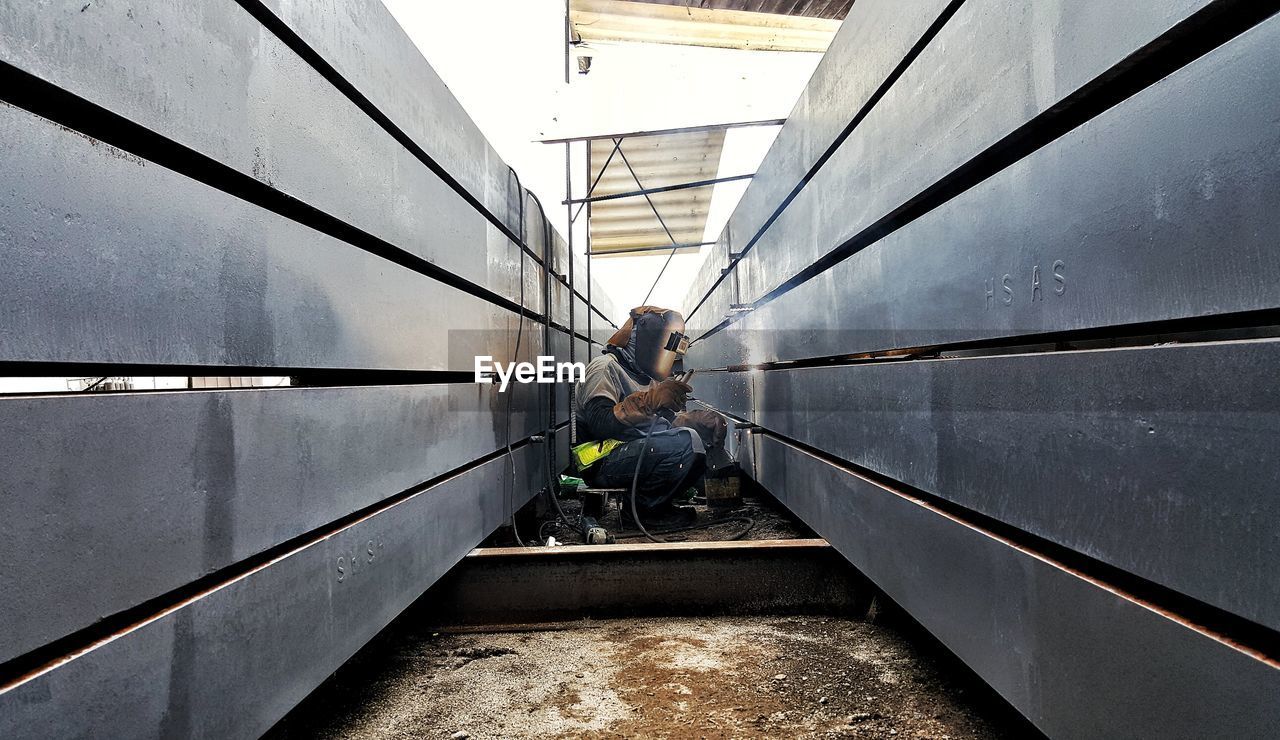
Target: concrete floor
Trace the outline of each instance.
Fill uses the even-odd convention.
[[[433,632],[401,620],[361,653],[280,724],[269,738],[448,738],[462,732],[473,738],[702,737],[1006,738],[1035,736],[1034,731],[934,642],[909,625],[826,617],[724,617],[716,618],[662,618],[582,622],[491,632]]]

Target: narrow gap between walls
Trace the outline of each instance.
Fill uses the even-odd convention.
[[[0,392],[0,397],[119,395],[155,393],[195,393],[240,390],[289,390],[310,387],[363,387],[409,385],[474,384],[474,371],[412,371],[380,370],[153,365],[111,365],[84,363],[0,363],[0,380],[11,378],[46,378],[53,380],[91,379],[81,388],[69,387],[65,390]],[[191,387],[121,388],[113,380],[134,378],[201,379],[235,378],[239,385],[216,387],[211,386]],[[260,386],[253,382],[265,378],[277,380]]]
[[[46,378],[53,380],[92,379],[82,388],[68,387],[64,390],[0,392],[0,398],[44,396],[198,392],[240,390],[281,390],[324,387],[367,387],[408,385],[475,384],[475,371],[361,369],[357,368],[324,368],[217,366],[79,363],[0,362],[0,380],[15,378]],[[123,378],[186,378],[235,378],[240,380],[239,385],[217,387],[211,386],[191,387],[117,388],[118,383],[105,382],[95,385],[95,381],[109,381]],[[602,345],[579,335],[577,340],[588,345],[592,356]],[[258,385],[253,381],[270,378],[273,382]],[[557,330],[565,331],[553,323]]]

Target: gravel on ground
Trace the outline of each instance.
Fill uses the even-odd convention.
[[[436,632],[398,622],[363,651],[271,732],[273,738],[440,738],[461,737],[482,738],[914,738],[960,739],[1030,737],[1036,733],[956,660],[925,636],[900,625],[826,617],[744,617],[736,618],[656,618],[574,623],[486,632]]]

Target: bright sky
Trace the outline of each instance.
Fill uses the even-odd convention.
[[[562,208],[551,206],[564,199],[564,145],[542,145],[534,141],[559,136],[607,133],[786,117],[820,59],[820,54],[755,52],[646,44],[618,44],[593,48],[592,70],[586,77],[575,73],[568,87],[564,82],[564,0],[383,0],[501,156],[519,172],[524,185],[537,193],[563,235],[566,218]],[[594,260],[593,275],[621,309],[638,304],[662,267],[667,254]],[[719,170],[725,174],[754,171],[777,131],[773,128],[729,130]],[[708,250],[702,254],[675,256],[649,303],[682,308],[689,287]],[[714,241],[745,187],[745,182],[716,186],[706,241]]]

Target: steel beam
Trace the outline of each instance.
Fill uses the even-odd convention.
[[[601,342],[607,339],[620,323],[618,310],[599,286],[593,283],[591,309],[594,313],[593,328]],[[553,321],[568,328],[568,299],[570,291],[567,281],[554,277],[551,283]],[[566,242],[554,231],[552,249],[555,270],[567,273],[570,257]],[[582,291],[575,288],[572,292],[575,302],[575,315],[585,317],[589,308]],[[585,256],[576,252],[572,257],[575,273],[580,276],[586,274]],[[578,333],[585,336],[585,321],[581,321],[576,328]],[[625,308],[621,313],[624,321],[626,313]]]
[[[757,429],[743,425],[735,425],[735,444],[737,448],[735,458],[740,468],[746,475],[754,480],[758,480],[760,475],[756,461],[756,451],[758,447],[755,436],[759,433]]]
[[[561,271],[567,270],[568,252],[567,246],[556,230],[551,230],[551,251],[554,274],[550,282],[553,299],[553,321],[567,328],[567,298],[570,289]],[[540,258],[544,253],[544,245],[547,234],[547,221],[536,206],[534,198],[530,196],[525,213],[526,223],[525,238],[529,249]],[[612,317],[617,314],[607,297],[594,282],[591,307],[596,316],[595,325],[609,327],[611,332],[617,325]],[[525,297],[534,296],[540,301],[541,292],[541,276],[544,268],[541,262],[531,260],[525,267],[527,273],[536,271],[539,275],[536,284],[527,284]],[[575,288],[574,292],[577,304],[576,312],[580,311],[585,317],[588,306],[585,296]],[[540,302],[534,309],[540,312],[542,307]]]
[[[446,183],[339,92],[335,87],[235,2],[140,2],[126,6],[61,4],[48,7],[12,0],[0,4],[0,60],[82,97],[361,230],[500,295],[514,295],[519,250]],[[441,117],[453,114],[453,125],[434,124],[449,137],[486,153],[487,145],[446,89],[424,96],[421,86],[401,98],[425,99]],[[503,193],[497,213],[507,224],[514,224],[519,203],[514,176],[504,170],[491,185]],[[388,14],[382,8],[367,21]]]
[[[1280,198],[1280,101],[1270,92],[1280,85],[1280,19],[1273,18],[1101,115],[941,207],[764,306],[730,328],[694,345],[691,358],[710,367],[886,350],[1224,314],[1280,307],[1280,261],[1276,260],[1280,214],[1272,205]]]
[[[730,302],[736,302],[737,298],[732,289],[737,279],[731,267],[735,261],[731,230],[726,227],[708,250],[708,254],[693,279],[682,309],[686,319],[686,333],[693,338],[703,337],[724,318]],[[713,286],[718,286],[722,277],[728,285],[724,292],[713,290]],[[713,305],[701,306],[702,296],[707,296]],[[766,163],[771,159],[766,157]]]
[[[240,4],[261,17],[264,12],[284,26],[272,30],[294,38],[314,67],[328,69],[323,73],[334,85],[368,102],[368,106],[428,157],[459,192],[465,192],[518,235],[519,196],[509,167],[501,160],[450,91],[385,6],[376,0],[339,0],[320,6],[305,0],[243,0]],[[543,251],[532,242],[541,239],[541,225],[525,228],[525,240],[536,255]],[[609,321],[615,313],[596,285],[591,296],[602,298],[597,314]],[[524,205],[527,221],[538,210],[531,196]],[[556,233],[557,251],[565,253],[563,242]],[[556,274],[566,274],[562,256]]]
[[[1270,737],[1280,720],[1280,670],[1272,658],[1263,658],[1120,590],[945,514],[920,501],[838,468],[773,438],[762,437],[756,453],[763,484],[1051,738],[1125,738]]]
[[[331,68],[342,82],[349,86],[417,146],[464,191],[514,230],[518,215],[513,207],[518,196],[506,164],[500,159],[459,102],[386,7],[377,0],[333,0],[320,5],[306,0],[237,0],[243,7],[274,17],[316,57],[312,62]]]
[[[1280,448],[1280,393],[1273,379],[1280,362],[1280,340],[1266,340],[1142,348],[872,364],[763,372],[756,383],[754,421],[769,430],[956,503],[1274,629],[1280,629],[1280,583],[1272,576],[1280,567],[1280,504],[1269,494],[1280,474],[1274,451]]]
[[[589,135],[575,137],[539,140],[539,143],[552,144],[611,139],[619,139],[714,131],[719,131],[736,128],[770,126],[780,126],[786,123],[786,119],[768,119],[764,120],[701,125],[620,133]]]
[[[758,416],[754,404],[762,374],[758,372],[699,371],[691,381],[694,390],[690,397],[708,404],[719,411],[746,420],[753,420]]]
[[[742,288],[739,302],[756,301],[837,247],[862,234],[867,229],[1041,113],[1069,109],[1059,103],[1099,78],[1132,65],[1135,53],[1207,5],[1240,5],[1229,0],[1190,0],[1132,5],[1099,0],[967,0],[738,264]]]
[[[605,292],[597,282],[592,282],[590,306],[594,312],[592,330],[598,337],[603,336],[599,341],[604,342],[627,317],[630,307],[617,307],[606,290]],[[576,273],[584,276],[588,274],[586,248],[573,255]],[[575,290],[581,300],[585,313],[586,299],[581,290]],[[585,329],[578,332],[585,334]]]
[[[667,252],[673,249],[684,250],[696,250],[706,246],[711,246],[715,242],[703,242],[699,243],[683,243],[676,245],[653,245],[612,249],[591,252],[591,256],[613,256],[652,252]]]
[[[755,174],[742,174],[738,175],[714,178],[657,187],[645,188],[627,192],[612,193],[562,201],[564,205],[589,203],[651,195],[661,193],[712,186],[719,184],[744,180],[753,178]]]
[[[278,3],[274,11],[294,25],[273,30],[308,38],[320,51],[278,37],[262,28],[253,15],[233,3],[198,9],[199,25],[188,21],[198,11],[181,3],[152,3],[124,8],[94,6],[81,14],[78,6],[37,12],[27,3],[0,4],[0,59],[107,109],[348,224],[492,292],[517,301],[520,249],[477,209],[485,209],[515,238],[523,233],[532,251],[543,227],[527,223],[521,232],[519,181],[491,149],[453,97],[381,4],[347,0],[320,10],[306,4]],[[379,88],[378,100],[399,117],[413,135],[406,142],[384,129],[338,87],[350,81],[311,67],[345,41],[347,48],[378,48],[379,55],[360,54],[361,69],[353,69],[356,59],[333,59],[363,84]],[[365,67],[383,64],[391,56],[395,61],[391,68],[416,95],[389,94]],[[526,265],[526,307],[537,310],[541,271]],[[321,117],[325,127],[278,127],[277,121],[311,120]],[[197,49],[218,64],[202,63],[193,74],[190,61]],[[540,219],[532,198],[523,204],[527,222]],[[334,23],[334,13],[359,20],[350,24]],[[136,58],[140,52],[156,63],[139,67]],[[428,154],[430,165],[417,157],[408,145]],[[376,32],[377,43],[363,36]]]
[[[57,396],[0,399],[0,437],[6,439],[7,464],[0,470],[0,559],[10,563],[0,584],[0,620],[9,625],[0,637],[0,663],[371,505],[502,448],[507,442],[507,400],[511,400],[511,442],[518,442],[543,429],[546,415],[536,403],[541,387],[517,384],[504,395],[493,386],[430,385]],[[522,502],[527,490],[513,492]]]
[[[740,247],[754,238],[767,221],[779,213],[842,137],[858,113],[893,74],[950,3],[946,0],[917,0],[908,4],[892,0],[858,0],[843,23],[763,160],[754,179],[743,195],[721,236]],[[687,320],[696,317],[713,318],[712,325],[722,319],[724,310],[710,307],[693,311],[710,292],[719,275],[704,269],[692,285],[684,306]]]
[[[567,287],[557,281],[552,282],[552,320],[563,327],[568,327],[568,301],[569,291]],[[593,326],[591,339],[598,343],[604,344],[617,329],[613,326],[596,319]],[[584,316],[587,309],[587,304],[583,299],[577,296],[575,290],[575,316]],[[587,333],[585,321],[578,322],[577,331],[577,336],[585,338]],[[590,357],[578,353],[577,358]],[[622,314],[625,321],[626,312]]]
[[[702,542],[533,548],[489,548],[473,551],[432,590],[412,618],[442,625],[499,625],[646,615],[833,613],[864,614],[872,598],[868,586],[829,545],[821,540],[781,540],[775,541]]]
[[[123,364],[148,367],[470,371],[477,353],[508,359],[521,326],[520,358],[551,351],[533,317],[510,312],[516,302],[541,313],[544,271],[510,241],[526,231],[544,235],[544,220],[381,4],[359,0],[321,7],[287,2],[94,4],[41,9],[0,0],[0,74],[24,87],[7,86],[0,112],[0,145],[6,178],[0,206],[0,291],[11,306],[0,332],[0,362]],[[253,736],[261,733],[547,481],[546,446],[567,461],[567,434],[517,448],[512,472],[499,448],[545,430],[552,389],[518,386],[505,397],[486,386],[401,386],[1,399],[11,461],[0,474],[0,556],[20,559],[0,585],[0,618],[15,625],[1,642],[0,736],[175,735]],[[485,456],[489,461],[420,492],[413,489]],[[567,349],[569,337],[554,329],[550,341]],[[46,668],[16,675],[46,658]]]
[[[546,386],[555,396],[556,418],[558,422],[565,422],[569,419],[570,405],[569,383],[558,383],[551,386]],[[556,358],[558,362],[569,362],[569,344],[568,335],[563,332],[556,332],[552,338],[552,353]],[[576,340],[574,357],[585,365],[589,363],[602,348],[598,345],[589,344],[579,336]]]
[[[0,340],[0,361],[128,363],[132,364],[472,371],[474,354],[501,354],[514,343],[518,316],[489,302],[326,236],[185,177],[59,127],[17,108],[0,107],[0,148],[5,164],[5,188],[0,197],[0,262],[0,291],[9,306]]]
[[[552,285],[552,319],[566,329],[569,325],[569,298],[571,294],[567,285],[553,280]],[[585,308],[585,303],[574,291],[573,298],[575,315],[580,315]],[[579,328],[579,334],[585,334],[585,328]]]
[[[259,737],[505,519],[500,491],[511,471],[501,457],[465,472],[293,550],[159,612],[60,661],[0,688],[0,736],[32,738],[174,736]],[[524,446],[517,453],[517,475],[528,492],[542,476],[538,446]]]

